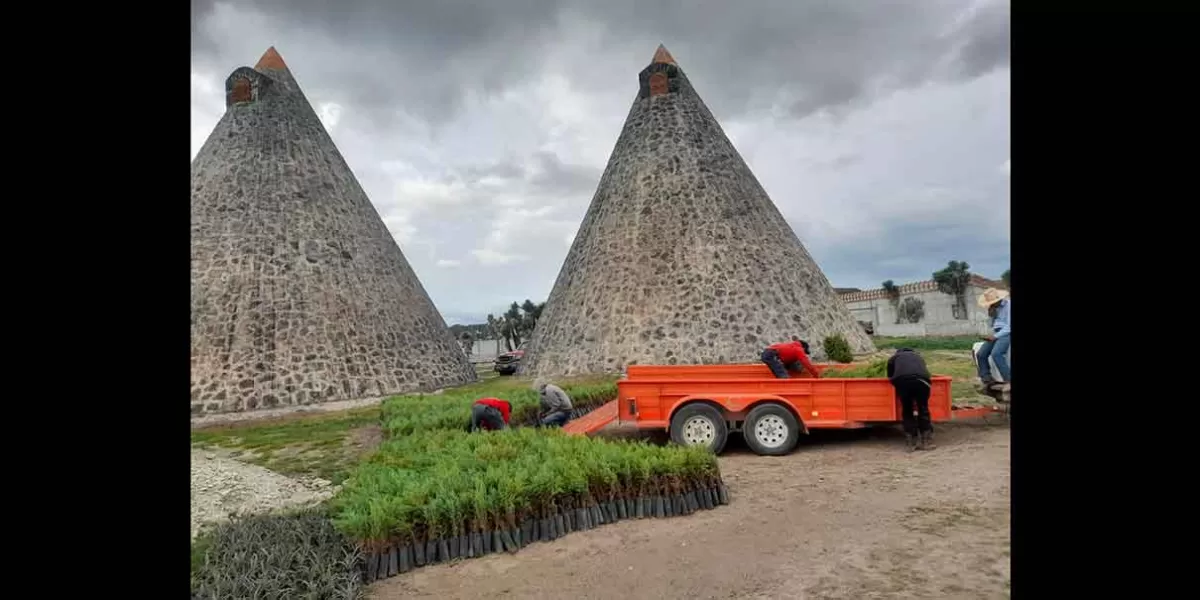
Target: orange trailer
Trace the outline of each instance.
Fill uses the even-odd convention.
[[[886,378],[775,378],[765,364],[739,364],[735,365],[631,365],[618,383],[618,399],[566,427],[569,433],[592,433],[615,421],[645,429],[667,430],[675,443],[705,446],[719,454],[730,432],[742,431],[750,449],[760,455],[783,455],[795,448],[800,435],[817,428],[858,428],[901,421],[901,407],[893,387]],[[931,418],[936,422],[994,412],[992,408],[959,410],[951,405],[951,377],[934,376],[930,401]],[[824,364],[821,368],[844,368],[850,365]]]

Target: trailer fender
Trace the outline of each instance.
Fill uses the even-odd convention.
[[[673,419],[676,413],[687,405],[699,403],[707,404],[718,410],[722,415],[727,417],[728,409],[716,399],[708,396],[697,395],[693,396],[685,396],[675,403],[670,409],[667,414],[666,420],[669,422]]]

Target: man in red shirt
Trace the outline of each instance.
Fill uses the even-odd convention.
[[[469,432],[474,432],[481,429],[488,430],[501,430],[507,428],[510,419],[511,405],[508,401],[490,397],[477,400],[472,407]]]
[[[792,341],[774,344],[765,349],[762,353],[761,358],[762,362],[766,364],[777,378],[789,378],[788,369],[800,372],[802,367],[810,377],[820,377],[820,371],[810,362],[808,344],[794,335]]]

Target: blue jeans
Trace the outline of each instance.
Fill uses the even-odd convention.
[[[995,363],[1001,378],[1006,382],[1011,383],[1011,373],[1006,356],[1011,344],[1011,336],[1005,336],[992,341],[985,342],[981,347],[977,355],[979,378],[985,382],[992,381],[990,364],[988,360],[989,356]]]
[[[566,412],[559,412],[547,416],[541,419],[540,425],[544,427],[561,427],[569,420],[570,414]]]
[[[486,405],[474,404],[472,408],[469,428],[468,431],[473,432],[483,429],[492,430],[504,430],[506,426],[501,413],[496,408]]]
[[[775,376],[777,378],[790,378],[789,369],[798,372],[803,369],[802,365],[797,361],[785,365],[780,358],[777,351],[768,347],[762,352],[761,357],[762,362],[766,364]]]

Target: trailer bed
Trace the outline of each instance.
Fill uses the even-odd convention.
[[[761,404],[774,404],[788,411],[801,432],[822,428],[849,429],[900,422],[902,410],[891,382],[885,378],[832,378],[796,377],[778,380],[763,364],[736,364],[732,365],[631,365],[618,383],[618,397],[594,411],[565,425],[564,432],[574,435],[593,435],[614,422],[639,428],[672,431],[672,439],[679,438],[673,430],[680,427],[678,416],[684,407],[706,405],[713,419],[721,420],[718,429],[738,432]],[[931,418],[935,421],[981,417],[998,411],[998,407],[962,407],[951,405],[951,377],[935,376],[931,384],[930,406]],[[850,365],[819,365],[822,369],[850,367]]]

